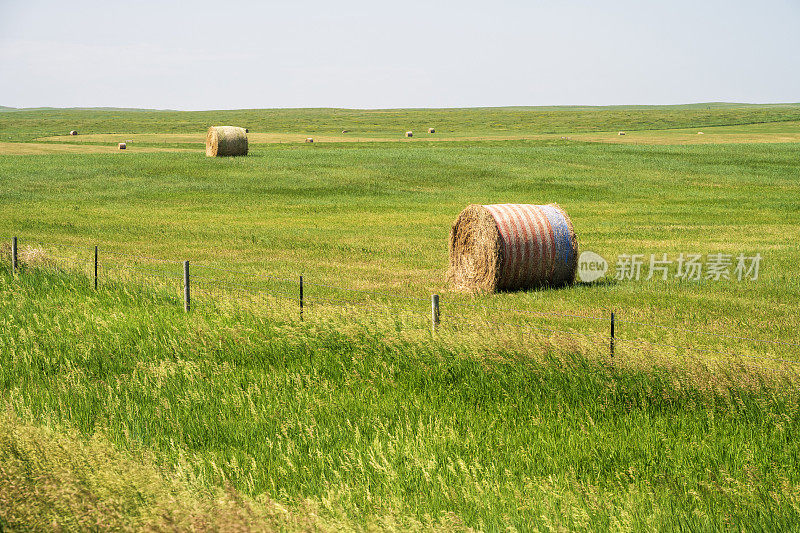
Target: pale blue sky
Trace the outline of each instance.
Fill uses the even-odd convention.
[[[19,107],[46,106],[100,106],[193,109],[300,107],[384,108],[580,104],[661,104],[709,101],[766,102],[800,102],[800,0],[726,1],[511,1],[477,2],[302,0],[281,2],[219,1],[172,2],[168,1],[0,0],[0,105]]]

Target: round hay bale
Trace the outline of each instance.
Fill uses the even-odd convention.
[[[121,142],[118,144],[118,148],[121,150],[125,150],[126,148],[127,147],[125,142]]]
[[[247,155],[248,151],[248,143],[247,134],[244,128],[229,126],[213,126],[208,129],[206,140],[206,155],[210,157],[229,156],[240,156]]]
[[[349,130],[348,130],[342,130],[342,132],[340,133],[345,134],[349,132]]]
[[[75,130],[71,130],[69,133],[69,135],[74,136],[78,135],[78,132]]]
[[[405,137],[409,138],[413,137],[413,133],[412,131],[408,131],[405,133]]]
[[[626,135],[626,132],[622,131],[619,131],[618,134],[619,136],[623,136]]]
[[[698,131],[697,133],[698,135],[702,135],[705,133],[701,131]]]
[[[308,143],[313,143],[314,141],[314,139],[310,137],[309,137],[305,139],[305,142]]]
[[[428,133],[430,134],[434,134],[435,132],[435,128],[428,128]]]
[[[519,290],[544,286],[556,287],[574,283],[578,263],[578,242],[570,218],[557,204],[540,205],[512,204],[476,205],[472,204],[462,211],[453,224],[450,234],[449,250],[450,258],[447,279],[456,290],[471,292],[480,291],[489,292]]]

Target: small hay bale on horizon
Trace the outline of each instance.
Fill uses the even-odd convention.
[[[558,205],[504,204],[482,205],[471,204],[462,211],[452,225],[449,243],[449,264],[447,280],[455,290],[466,292],[488,292],[521,290],[538,287],[555,287],[573,284],[578,266],[578,241],[569,217]]]
[[[311,137],[309,137],[305,139],[305,143],[313,143],[314,141],[315,140]]]
[[[341,133],[344,134],[349,133],[349,130],[342,130]]]
[[[125,142],[120,142],[118,145],[118,149],[121,150],[125,150],[127,146]]]
[[[229,126],[213,126],[208,129],[206,140],[206,156],[210,157],[233,156],[245,156],[248,152],[248,143],[247,134],[244,128]]]
[[[75,130],[71,130],[69,133],[69,135],[74,136],[78,135],[78,132]]]
[[[626,135],[626,132],[622,131],[619,131],[618,134],[619,136],[623,136]]]
[[[696,133],[699,135],[703,135],[705,133],[701,131],[700,131]]]
[[[413,137],[413,133],[412,131],[408,131],[405,133],[405,137],[409,138]]]
[[[432,128],[428,128],[428,133],[430,134],[434,134],[435,132],[435,128],[434,128],[430,127]]]

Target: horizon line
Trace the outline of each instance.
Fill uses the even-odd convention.
[[[40,110],[69,111],[92,110],[140,111],[185,113],[196,112],[236,111],[281,110],[334,110],[357,111],[424,110],[519,109],[562,108],[609,108],[632,107],[656,108],[661,107],[714,106],[798,106],[800,102],[741,102],[707,101],[705,102],[694,102],[659,104],[607,104],[603,105],[587,104],[514,105],[486,106],[404,107],[368,107],[364,108],[354,107],[319,106],[303,107],[272,107],[256,108],[250,107],[228,108],[188,109],[183,110],[168,108],[128,107],[104,106],[74,106],[60,107],[46,106],[26,107],[0,106],[0,111],[31,111]]]

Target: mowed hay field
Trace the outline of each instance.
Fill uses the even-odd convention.
[[[10,276],[5,246],[0,281],[0,387],[5,409],[0,428],[0,525],[11,526],[188,527],[442,529],[796,529],[800,520],[800,460],[797,372],[800,241],[800,106],[711,105],[652,108],[547,108],[383,111],[299,110],[184,113],[110,110],[0,111],[0,141],[10,144],[100,148],[132,139],[126,152],[0,155],[0,224],[6,237],[19,236],[24,270]],[[476,296],[451,293],[444,280],[450,223],[468,203],[559,203],[572,219],[582,249],[597,252],[613,263],[619,254],[762,254],[757,281],[611,280],[564,289]],[[250,156],[230,159],[204,157],[201,135],[211,123],[250,127]],[[190,259],[197,284],[194,311],[184,314],[179,287],[183,259]],[[442,296],[442,325],[436,337],[429,332],[430,293]],[[102,285],[96,294],[87,275],[94,245],[100,245]],[[295,281],[301,273],[307,281],[304,321],[298,319]],[[618,342],[612,367],[607,336],[611,309],[616,313]],[[81,135],[61,139],[72,128]]]

